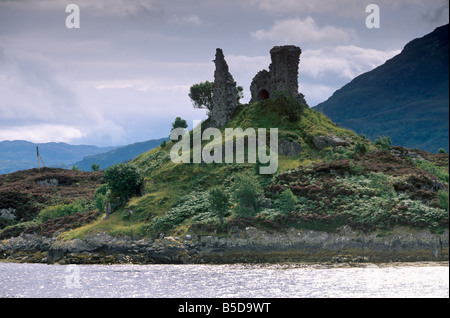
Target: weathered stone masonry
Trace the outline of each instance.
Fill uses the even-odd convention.
[[[216,56],[214,61],[215,67],[213,94],[213,107],[210,116],[211,126],[219,128],[227,123],[231,118],[235,109],[239,105],[238,101],[237,86],[230,72],[224,57],[223,51],[218,47],[216,50]]]
[[[301,50],[299,47],[291,45],[287,45],[285,46],[276,46],[270,51],[271,57],[271,63],[269,67],[269,71],[265,70],[259,71],[255,77],[254,77],[250,87],[251,95],[251,103],[271,98],[275,92],[284,92],[289,94],[304,101],[304,95],[298,92],[298,73]]]
[[[306,105],[304,95],[298,92],[298,73],[301,50],[300,48],[292,45],[276,46],[270,51],[272,61],[269,67],[269,71],[263,70],[257,73],[250,86],[251,96],[250,102],[252,103],[271,98],[277,92],[284,92],[289,94],[302,101]],[[222,50],[223,49],[217,48],[214,62],[215,66],[213,94],[213,106],[210,116],[210,125],[213,127],[221,127],[229,122],[236,108],[239,104],[239,100],[237,90],[237,86],[230,72]]]

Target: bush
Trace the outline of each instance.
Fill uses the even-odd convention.
[[[392,142],[390,137],[379,136],[374,142],[376,147],[381,150],[388,153],[390,152],[392,144]]]
[[[96,171],[100,171],[100,165],[96,163],[93,163],[91,166],[91,171],[98,172]]]
[[[287,117],[288,121],[295,122],[299,120],[304,111],[306,107],[303,103],[295,98],[290,94],[286,92],[275,92],[274,101],[276,105],[280,115]]]
[[[366,143],[362,142],[357,142],[355,146],[355,147],[354,151],[359,154],[367,154],[369,151],[369,147]]]
[[[223,224],[223,219],[225,215],[229,210],[230,206],[229,200],[229,196],[228,194],[223,187],[217,187],[210,190],[208,199],[211,211],[215,213],[218,217],[221,225]]]
[[[140,195],[140,191],[143,184],[143,178],[138,169],[134,165],[121,163],[107,169],[104,173],[104,180],[106,181],[108,189],[111,191],[111,199],[115,201],[117,200],[122,204],[126,203],[132,196]]]
[[[281,193],[279,200],[279,207],[282,212],[286,214],[294,210],[295,206],[297,202],[297,197],[292,193],[291,189],[287,189]]]
[[[372,172],[368,175],[369,181],[370,179],[369,187],[375,190],[375,191],[378,196],[390,199],[395,197],[396,193],[394,187],[389,183],[389,179],[388,176],[381,173],[376,173]]]
[[[74,202],[76,203],[58,205],[56,206],[51,206],[44,208],[40,213],[39,211],[38,217],[41,221],[45,222],[50,219],[76,214],[75,213],[86,211],[86,206],[84,202]]]
[[[439,154],[447,154],[446,150],[444,148],[440,148],[438,151]]]
[[[447,211],[449,211],[449,193],[448,191],[444,191],[440,190],[438,193],[439,206],[443,209]]]
[[[253,216],[257,211],[259,207],[261,198],[263,197],[263,190],[256,176],[248,174],[244,173],[237,175],[235,181],[233,185],[232,199],[236,204],[236,211],[239,216]]]

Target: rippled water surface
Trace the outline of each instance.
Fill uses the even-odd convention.
[[[290,297],[315,298],[334,297],[449,297],[449,270],[448,263],[433,263],[381,265],[363,265],[359,267],[307,265],[298,266],[286,265],[56,265],[0,263],[0,297],[146,297],[157,298],[162,297],[171,298],[228,297],[263,297],[267,298]]]

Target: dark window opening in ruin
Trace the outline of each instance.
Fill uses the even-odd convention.
[[[259,96],[260,100],[266,100],[270,98],[269,92],[266,90],[264,89],[259,92]]]

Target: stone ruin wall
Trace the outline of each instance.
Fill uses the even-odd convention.
[[[301,50],[298,46],[287,45],[285,46],[276,46],[270,51],[271,57],[271,63],[269,67],[269,71],[265,70],[260,71],[253,79],[250,87],[251,97],[250,103],[252,103],[271,98],[275,92],[285,92],[306,103],[304,99],[304,95],[298,92],[298,73]],[[210,127],[221,127],[228,123],[232,116],[235,109],[239,104],[236,81],[235,83],[224,57],[223,51],[219,48],[217,48],[214,62],[215,66],[213,96],[213,107],[210,114]]]
[[[271,98],[276,91],[282,91],[292,95],[298,98],[303,98],[303,95],[298,93],[298,73],[301,50],[300,48],[292,45],[288,45],[286,46],[276,46],[270,51],[271,57],[271,63],[269,67],[269,71],[265,70],[261,71],[254,77],[250,87],[251,95],[251,103],[260,101],[266,99]]]

